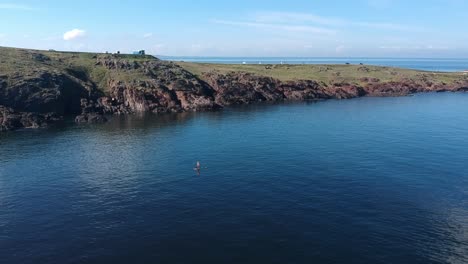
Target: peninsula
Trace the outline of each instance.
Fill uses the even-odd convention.
[[[361,65],[237,65],[193,63],[164,61],[148,55],[107,54],[43,51],[0,47],[0,131],[4,131],[25,128],[38,128],[59,121],[68,116],[72,116],[77,123],[96,122],[104,122],[109,115],[143,112],[161,113],[220,109],[226,106],[240,104],[247,104],[263,101],[344,99],[366,96],[400,96],[421,92],[468,91],[468,75],[461,73],[428,72],[396,68]]]

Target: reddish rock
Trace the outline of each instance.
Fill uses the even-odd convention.
[[[452,84],[434,83],[427,73],[418,74],[414,79],[402,79],[398,81],[386,82],[370,77],[360,78],[359,84],[330,80],[326,83],[309,80],[282,81],[277,79],[241,72],[222,74],[218,72],[208,72],[199,77],[171,62],[152,60],[141,62],[132,62],[113,56],[96,56],[96,65],[107,69],[115,75],[110,75],[104,87],[100,87],[90,79],[86,71],[74,68],[63,71],[41,68],[26,77],[19,72],[8,76],[0,75],[0,131],[26,127],[42,127],[67,115],[75,115],[77,123],[104,122],[107,114],[129,114],[141,112],[152,112],[156,113],[212,110],[235,104],[249,104],[261,101],[344,99],[366,96],[402,96],[422,92],[468,91],[468,77]],[[363,66],[358,71],[369,72],[370,68]],[[38,57],[39,61],[47,58]],[[328,71],[332,68],[327,68],[322,71]]]

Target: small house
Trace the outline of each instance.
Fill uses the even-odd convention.
[[[144,56],[145,54],[145,50],[141,50],[139,51],[135,51],[134,50],[133,55],[139,55]]]

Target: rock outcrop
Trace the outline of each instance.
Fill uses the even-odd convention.
[[[51,66],[51,57],[32,52],[32,59],[44,65],[26,74],[19,72],[7,75],[0,74],[0,131],[22,128],[30,128],[43,127],[66,116],[74,116],[76,123],[101,123],[107,120],[106,115],[146,112],[158,113],[213,110],[232,105],[249,104],[261,101],[344,99],[366,96],[400,96],[420,92],[468,91],[468,79],[464,78],[450,84],[432,82],[428,75],[422,74],[416,78],[385,82],[373,77],[363,77],[352,83],[331,80],[327,83],[310,80],[296,80],[282,81],[278,79],[242,72],[223,73],[212,71],[197,76],[174,63],[155,59],[132,61],[109,55],[96,55],[94,67],[98,67],[105,75],[97,81],[89,76],[89,69],[76,67],[66,67],[61,70]],[[363,66],[357,70],[366,74],[372,70]]]
[[[0,106],[0,131],[5,131],[23,128],[38,128],[45,127],[52,123],[62,120],[62,118],[52,113],[47,114],[43,114],[27,112],[17,112],[10,108]]]
[[[343,99],[366,95],[367,93],[362,87],[348,84],[336,84],[329,86],[310,80],[288,81],[283,82],[274,78],[257,76],[247,73],[235,73],[221,74],[213,72],[204,75],[204,79],[206,79],[208,84],[214,89],[215,102],[222,106],[238,104],[247,104],[262,101],[304,100],[339,99]]]
[[[137,68],[143,75],[141,79],[128,81],[109,80],[107,84],[109,92],[109,98],[100,98],[100,104],[103,108],[104,113],[122,113],[151,112],[156,113],[190,111],[196,111],[214,109],[219,107],[214,101],[212,88],[189,72],[170,62],[156,60],[137,64],[137,66],[133,65],[132,69]],[[129,63],[114,63],[110,65],[118,64],[129,65]]]
[[[48,113],[52,112],[61,115],[72,114],[76,114],[81,112],[80,100],[89,96],[92,86],[78,79],[63,73],[44,70],[38,70],[32,75],[25,76],[20,73],[9,77],[9,83],[4,80],[0,87],[0,105],[13,108],[17,111],[40,113]]]

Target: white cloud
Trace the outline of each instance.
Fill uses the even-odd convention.
[[[229,21],[233,24],[237,24],[246,23],[262,25],[285,25],[298,27],[300,26],[317,28],[318,24],[322,30],[329,31],[335,31],[338,29],[342,29],[350,27],[357,27],[383,30],[398,31],[426,31],[422,27],[418,27],[407,25],[391,23],[381,22],[357,21],[342,18],[322,16],[309,13],[291,12],[265,11],[267,12],[258,12],[251,16],[249,21],[245,22],[233,21]],[[324,25],[328,28],[323,28]]]
[[[153,36],[153,33],[146,33],[142,36],[145,38],[149,38]]]
[[[20,10],[33,10],[33,8],[29,6],[25,5],[18,4],[6,3],[0,3],[0,9]]]
[[[213,20],[214,23],[227,25],[236,26],[250,27],[269,30],[276,30],[292,32],[303,32],[320,34],[324,34],[331,35],[336,34],[336,31],[325,28],[312,26],[302,25],[277,24],[267,23],[251,22],[237,21],[217,20]]]
[[[74,29],[72,30],[67,32],[63,34],[63,39],[67,41],[72,40],[86,36],[86,31],[79,29]]]

